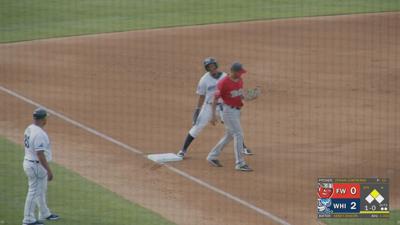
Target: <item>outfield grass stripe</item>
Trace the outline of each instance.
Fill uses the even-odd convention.
[[[144,159],[148,160],[146,156],[143,152],[139,150],[121,142],[109,136],[72,119],[45,106],[11,90],[0,85],[0,90],[27,103],[28,103],[37,107],[42,107],[46,109],[51,114],[58,117],[63,120],[78,127],[83,129],[88,132],[97,136],[113,143],[133,153],[141,155]],[[170,165],[164,165],[169,169],[175,173],[210,190],[227,198],[234,201],[239,204],[250,209],[259,214],[263,215],[266,219],[274,221],[282,225],[290,225],[288,222],[271,213],[252,204],[240,198],[222,190],[206,182]]]

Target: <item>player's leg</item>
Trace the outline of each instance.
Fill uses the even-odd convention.
[[[220,140],[217,144],[210,152],[207,157],[208,162],[212,165],[218,167],[223,166],[219,163],[218,158],[220,154],[224,148],[233,138],[230,126],[229,127],[229,122],[228,124],[224,123],[225,129],[225,135]],[[223,111],[219,111],[221,112],[220,117],[223,118],[225,117],[225,112]]]
[[[235,165],[236,170],[245,171],[251,171],[251,169],[246,163],[244,160],[243,155],[243,136],[242,132],[235,132],[234,134],[233,132],[234,144],[234,151],[236,162],[235,160],[236,167]]]
[[[216,109],[217,113],[216,113],[218,116],[221,122],[223,123],[223,106],[222,104],[218,104]],[[248,155],[252,155],[254,154],[251,149],[246,146],[244,140],[243,142],[243,154]]]
[[[36,203],[35,199],[36,200],[38,189],[37,168],[37,164],[32,162],[24,161],[23,167],[26,174],[28,178],[28,192],[26,198],[24,210],[24,215],[23,224],[28,224],[33,223],[37,221],[35,215]]]
[[[241,152],[245,155],[253,155],[254,154],[251,149],[246,146],[244,141],[244,137],[243,139],[243,152]]]
[[[234,141],[234,152],[236,161],[235,162],[236,166],[234,167],[238,170],[243,171],[251,171],[251,169],[247,166],[243,156],[242,154],[243,150],[243,133],[242,128],[240,122],[240,110],[234,109],[228,107],[225,111],[224,115],[225,123],[230,128]]]
[[[212,165],[218,167],[222,167],[222,166],[219,161],[218,158],[224,148],[232,139],[232,134],[228,131],[226,131],[224,136],[220,140],[217,144],[217,145],[213,147],[213,148],[210,152],[207,157],[207,161]]]
[[[223,116],[223,104],[218,104],[216,110],[216,115],[220,118],[218,119],[222,122],[220,123],[224,123]],[[244,138],[243,139],[243,154],[248,155],[252,155],[254,154],[250,148],[245,145]]]
[[[182,147],[177,154],[178,156],[183,158],[187,152],[187,150],[190,145],[195,138],[189,133],[188,133],[186,137]]]
[[[197,120],[193,127],[190,129],[189,133],[192,137],[196,138],[202,132],[204,128],[208,125],[212,118],[212,106],[209,104],[205,104],[200,112]]]
[[[223,116],[223,104],[219,103],[218,105],[217,103],[216,112],[217,117],[219,117],[219,121],[220,119],[221,123],[224,123]]]
[[[240,110],[230,108],[226,110],[229,112],[225,114],[225,123],[230,127],[234,141],[234,152],[236,161],[236,165],[241,166],[245,164],[245,163],[244,159],[242,155],[243,147],[243,134],[240,122]]]
[[[48,185],[47,177],[47,173],[43,166],[39,165],[38,172],[39,176],[38,181],[38,194],[36,200],[39,210],[39,218],[42,220],[47,218],[52,215],[47,205],[46,197],[47,189],[47,183]]]
[[[211,105],[207,104],[205,104],[202,108],[197,119],[196,124],[190,129],[181,149],[178,153],[177,155],[181,157],[184,157],[187,152],[189,147],[193,141],[209,123],[212,117],[211,109]]]
[[[248,147],[245,145],[244,140],[243,143],[243,152],[241,152],[245,155],[254,155],[253,151]]]

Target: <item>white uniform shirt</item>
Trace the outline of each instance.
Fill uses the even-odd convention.
[[[24,136],[25,155],[25,159],[30,160],[38,160],[37,153],[37,151],[44,151],[45,156],[47,161],[51,161],[52,159],[51,147],[49,138],[46,132],[40,127],[34,124],[30,124],[25,131]]]
[[[204,95],[205,97],[205,104],[209,104],[212,103],[214,96],[215,93],[217,89],[217,85],[218,81],[224,78],[227,74],[223,72],[219,79],[215,79],[209,72],[206,72],[202,77],[199,82],[196,93],[199,95]]]

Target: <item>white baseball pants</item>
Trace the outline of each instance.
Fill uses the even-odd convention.
[[[23,224],[32,223],[36,221],[35,212],[37,205],[39,209],[39,219],[44,219],[51,215],[51,213],[47,205],[46,199],[47,185],[47,172],[43,166],[39,163],[24,160],[23,165],[24,170],[28,178],[29,187],[26,199],[24,211],[24,215]]]

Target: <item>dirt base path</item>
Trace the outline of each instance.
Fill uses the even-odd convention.
[[[246,105],[242,118],[246,142],[257,154],[246,159],[256,172],[246,174],[234,171],[231,146],[221,156],[223,168],[211,168],[205,161],[206,154],[222,135],[223,127],[209,128],[193,143],[188,159],[173,166],[249,202],[293,224],[316,224],[315,191],[317,177],[390,177],[392,206],[399,208],[400,184],[400,77],[400,13],[374,14],[252,22],[118,33],[46,40],[0,45],[0,84],[146,153],[161,152],[177,152],[190,126],[191,114],[196,101],[195,90],[197,82],[203,72],[201,65],[202,59],[209,55],[217,57],[223,70],[227,70],[228,64],[237,59],[242,61],[249,71],[245,78],[249,86],[259,85],[264,89],[263,96],[255,102]],[[162,167],[158,167],[138,156],[54,117],[48,127],[53,143],[55,161],[125,197],[157,212],[176,223],[184,225],[259,224],[276,224],[254,211],[200,186]],[[20,143],[22,131],[29,122],[32,106],[1,92],[0,134]]]

